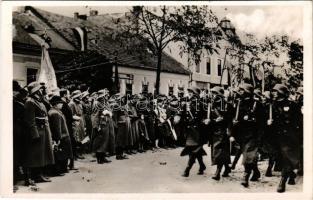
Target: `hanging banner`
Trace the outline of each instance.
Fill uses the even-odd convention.
[[[54,69],[46,46],[44,45],[42,45],[42,49],[41,66],[38,81],[41,83],[45,83],[45,85],[47,89],[47,93],[58,93],[58,90],[56,77]]]

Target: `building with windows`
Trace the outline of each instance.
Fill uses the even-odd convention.
[[[41,57],[41,42],[48,41],[50,45],[49,53],[55,70],[59,87],[84,83],[88,85],[93,85],[94,90],[103,87],[112,88],[114,78],[115,65],[118,65],[118,70],[120,93],[126,94],[149,93],[153,93],[155,86],[157,59],[149,51],[139,54],[134,53],[131,49],[125,49],[120,46],[119,41],[111,36],[114,31],[111,27],[112,19],[113,15],[98,15],[98,11],[92,10],[89,16],[83,16],[78,13],[74,13],[74,17],[67,17],[27,6],[28,7],[21,7],[19,11],[13,13],[13,24],[15,29],[15,33],[13,39],[13,79],[18,81],[23,86],[24,86],[37,79],[39,74]],[[176,60],[164,52],[163,54],[161,74],[160,93],[167,95],[182,95],[187,90],[190,74],[189,70]],[[83,28],[86,40],[84,45],[72,29]]]
[[[224,18],[220,21],[219,26],[220,31],[222,34],[222,40],[219,41],[219,47],[218,52],[214,52],[211,54],[209,54],[205,51],[199,64],[194,64],[190,66],[192,73],[192,84],[203,89],[207,89],[219,84],[226,85],[228,84],[228,73],[227,68],[229,64],[230,60],[225,56],[227,48],[231,47],[229,40],[230,37],[236,37],[236,32],[234,27],[231,23],[229,19]],[[226,57],[226,64],[225,62]]]
[[[179,52],[175,51],[176,46],[174,44],[171,48],[170,55],[185,65],[191,72],[190,85],[196,86],[204,90],[215,86],[221,84],[225,86],[228,84],[228,71],[227,69],[232,63],[229,56],[225,56],[227,49],[233,45],[230,43],[231,39],[235,38],[239,39],[236,33],[236,31],[229,19],[223,18],[218,25],[218,29],[222,36],[222,39],[218,43],[220,48],[216,52],[214,51],[209,55],[206,50],[204,50],[201,58],[200,63],[197,64],[188,62],[188,57],[187,53],[182,56],[179,55]]]

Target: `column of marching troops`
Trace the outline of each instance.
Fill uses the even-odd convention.
[[[156,97],[151,94],[140,94],[131,96],[118,94],[110,95],[106,88],[90,94],[86,91],[75,90],[71,93],[66,89],[61,89],[58,95],[47,95],[45,85],[37,82],[30,83],[26,88],[21,88],[17,83],[13,82],[14,95],[13,100],[14,180],[17,181],[22,173],[26,185],[33,185],[37,182],[50,182],[49,176],[62,176],[70,170],[77,170],[74,166],[74,160],[83,159],[82,153],[94,153],[98,164],[109,163],[108,157],[115,156],[117,160],[129,159],[125,154],[130,155],[160,148],[174,148],[178,146],[184,146],[181,156],[189,156],[187,166],[182,175],[187,178],[192,167],[197,160],[199,164],[198,174],[202,175],[206,168],[202,158],[206,153],[202,145],[208,144],[211,148],[211,164],[216,166],[216,172],[211,178],[219,182],[222,170],[222,176],[227,177],[235,167],[241,155],[244,168],[243,180],[240,184],[247,188],[250,181],[257,181],[262,177],[258,167],[258,161],[264,157],[268,158],[268,167],[264,176],[272,177],[272,168],[277,171],[281,171],[281,180],[277,188],[277,192],[285,192],[286,183],[294,186],[296,175],[303,176],[303,88],[299,87],[296,94],[292,94],[284,84],[276,84],[271,91],[262,92],[246,82],[233,89],[216,86],[206,93],[195,87],[188,88],[188,93],[183,97],[159,95]],[[232,163],[231,155],[236,155]],[[87,136],[90,141],[85,144]]]

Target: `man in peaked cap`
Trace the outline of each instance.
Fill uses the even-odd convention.
[[[276,84],[273,89],[273,96],[274,100],[273,105],[273,114],[272,112],[273,119],[268,121],[268,125],[271,125],[274,133],[273,137],[276,141],[278,145],[278,150],[281,154],[282,165],[281,180],[277,189],[277,192],[284,192],[286,187],[286,181],[290,185],[294,185],[296,174],[292,171],[295,169],[299,169],[300,157],[300,148],[301,144],[300,137],[301,139],[300,133],[297,129],[299,123],[303,123],[301,116],[301,110],[297,108],[295,102],[288,100],[289,92],[288,88],[282,84]]]
[[[33,82],[28,85],[29,97],[26,101],[25,106],[25,111],[24,115],[26,127],[28,132],[27,145],[25,156],[25,166],[30,169],[31,175],[27,173],[28,180],[26,181],[26,185],[32,182],[30,178],[32,177],[36,182],[48,182],[52,181],[43,175],[43,168],[49,165],[53,165],[55,161],[54,158],[52,146],[51,133],[48,120],[48,114],[45,106],[42,101],[42,86],[37,82]]]

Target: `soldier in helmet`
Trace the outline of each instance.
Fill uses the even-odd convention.
[[[235,128],[232,133],[234,137],[231,140],[235,139],[239,143],[240,147],[243,157],[242,164],[244,165],[245,171],[242,183],[241,184],[245,187],[249,187],[249,179],[252,172],[254,172],[250,180],[253,181],[257,181],[260,177],[260,173],[257,167],[258,155],[258,143],[257,141],[258,137],[256,129],[255,114],[253,110],[254,105],[253,96],[253,85],[245,83],[239,87],[239,91],[240,99],[237,104],[234,125]]]
[[[273,97],[274,101],[273,104],[273,108],[272,119],[268,119],[268,125],[272,126],[274,137],[277,142],[279,152],[280,150],[282,165],[281,180],[277,189],[277,192],[284,192],[285,190],[287,180],[288,180],[288,184],[293,185],[295,184],[295,179],[296,175],[292,170],[299,168],[299,162],[300,154],[299,149],[300,143],[297,130],[297,126],[299,121],[299,117],[301,112],[293,101],[288,101],[289,92],[288,88],[282,84],[276,84],[273,89]]]
[[[184,126],[186,137],[186,142],[185,147],[181,153],[181,156],[189,156],[188,164],[182,176],[188,177],[191,169],[197,159],[200,166],[198,174],[201,175],[206,168],[205,164],[203,162],[203,155],[207,155],[203,148],[203,141],[201,141],[199,126],[202,124],[207,114],[201,108],[198,101],[199,99],[200,90],[194,87],[188,89],[188,96],[187,101],[183,108],[182,114],[182,118]]]
[[[211,110],[210,117],[210,122],[209,124],[211,136],[211,156],[212,164],[217,166],[215,174],[212,179],[216,180],[220,180],[220,174],[223,166],[225,167],[224,172],[222,176],[224,177],[228,177],[228,175],[231,170],[229,166],[230,162],[230,149],[229,134],[228,136],[229,131],[227,131],[228,125],[229,119],[228,121],[226,106],[226,102],[224,98],[224,89],[219,86],[215,86],[211,91],[213,97],[212,100],[212,105],[210,109]]]
[[[257,135],[259,136],[258,141],[259,151],[261,160],[265,157],[265,153],[261,147],[262,146],[264,131],[265,131],[267,116],[266,118],[265,106],[263,102],[263,95],[260,89],[254,89],[254,99],[253,112],[255,116],[255,120],[258,134]]]

